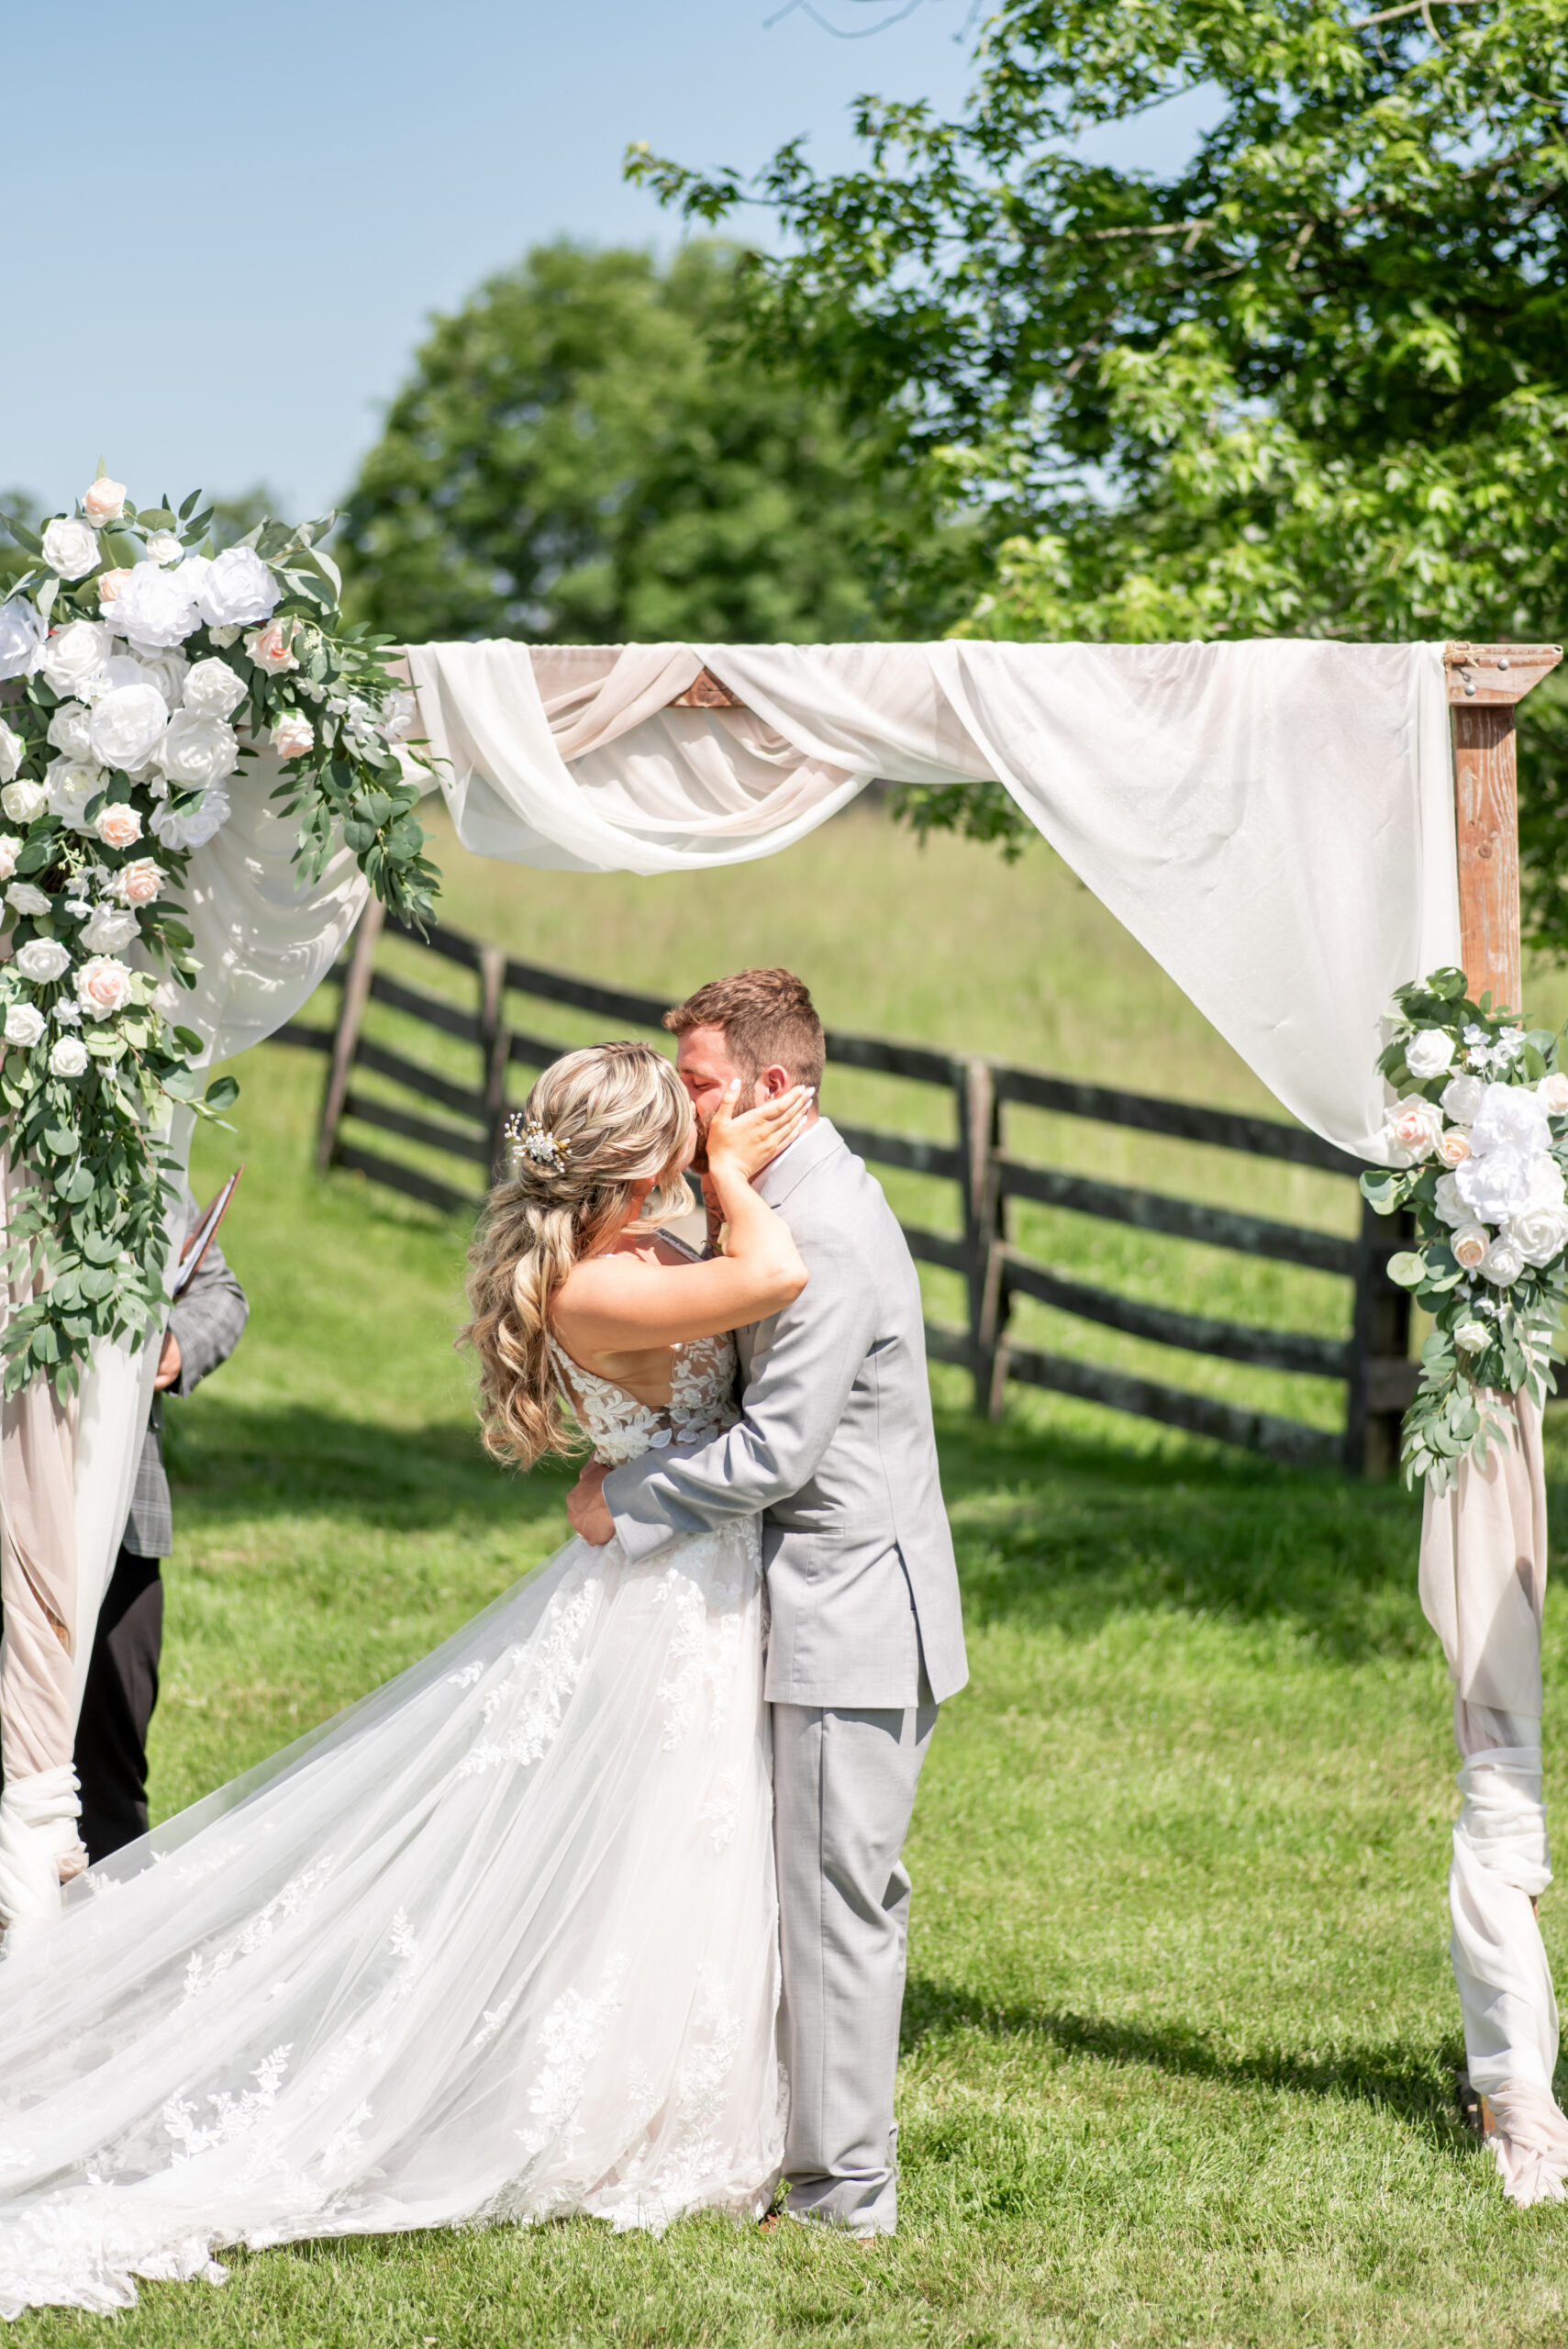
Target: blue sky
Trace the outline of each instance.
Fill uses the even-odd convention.
[[[969,80],[970,0],[924,0],[898,22],[899,0],[817,0],[783,13],[777,0],[283,0],[246,9],[195,0],[72,0],[72,6],[7,10],[10,226],[0,339],[0,479],[65,505],[86,484],[100,450],[137,498],[272,484],[286,513],[318,511],[345,489],[432,311],[448,309],[533,242],[563,232],[599,241],[670,242],[676,229],[650,196],[622,184],[620,157],[634,139],[693,162],[756,166],[784,139],[806,132],[821,161],[849,161],[848,103],[865,88],[957,108]],[[1180,141],[1184,117],[1168,108],[1161,134]]]

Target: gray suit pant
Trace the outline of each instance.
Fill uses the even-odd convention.
[[[896,2219],[895,2091],[911,1885],[900,1856],[938,1708],[850,1709],[773,1705],[775,1836],[782,1948],[781,2040],[791,2099],[784,2166],[790,2214],[804,2221],[843,2226],[861,2235],[895,2232]]]

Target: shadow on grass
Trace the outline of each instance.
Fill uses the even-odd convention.
[[[1462,2054],[1458,2043],[1436,2052],[1398,2041],[1328,2056],[1275,2049],[1236,2057],[1217,2050],[1203,2033],[1173,2025],[1161,2029],[1064,2011],[990,2003],[951,1986],[913,1976],[906,1987],[902,2030],[904,2053],[971,2031],[993,2040],[1030,2039],[1112,2065],[1146,2067],[1175,2076],[1363,2103],[1467,2145],[1473,2143],[1458,2114],[1452,2083]]]

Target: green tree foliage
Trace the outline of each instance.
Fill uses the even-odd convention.
[[[857,459],[869,430],[847,431],[836,403],[732,344],[737,251],[709,240],[685,245],[664,271],[642,250],[592,250],[563,241],[533,250],[517,269],[490,280],[458,314],[439,319],[361,473],[345,520],[355,613],[406,640],[491,635],[563,642],[638,640],[824,640],[892,632],[877,614],[874,576],[904,504],[878,500],[862,482]]]
[[[999,637],[1121,639],[1318,633],[1361,639],[1557,637],[1568,606],[1568,214],[1565,210],[1567,0],[1005,0],[982,37],[975,89],[962,120],[940,121],[926,107],[862,100],[859,167],[819,177],[796,144],[781,150],[751,188],[635,153],[629,168],[694,216],[713,221],[747,195],[773,206],[790,234],[781,257],[755,262],[745,281],[751,329],[762,347],[787,344],[860,415],[897,423],[884,445],[982,519],[969,629]],[[1537,938],[1568,945],[1568,707],[1548,689],[1525,704],[1525,846]],[[1212,126],[1169,176],[1087,160],[1083,134],[1200,89],[1213,96]]]

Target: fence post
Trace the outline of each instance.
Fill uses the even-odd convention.
[[[316,1162],[317,1173],[324,1174],[331,1164],[362,1019],[369,998],[375,952],[384,920],[384,906],[373,895],[368,898],[359,922],[347,971],[323,1099]]]
[[[492,1183],[500,1177],[504,1151],[502,1129],[506,1113],[506,1083],[510,1041],[504,1016],[506,954],[493,944],[479,946],[481,1049],[484,1059],[483,1085]]]
[[[1355,1290],[1347,1401],[1345,1466],[1350,1473],[1378,1481],[1393,1476],[1398,1466],[1401,1419],[1418,1383],[1419,1366],[1408,1358],[1411,1315],[1410,1295],[1388,1278],[1389,1256],[1412,1244],[1415,1220],[1407,1209],[1393,1217],[1380,1217],[1363,1201],[1356,1253]]]
[[[1006,1323],[1009,1305],[1004,1277],[1005,1212],[998,1187],[996,1158],[1000,1146],[1000,1113],[992,1065],[984,1059],[972,1058],[955,1063],[962,1163],[969,1332],[975,1413],[995,1420],[1002,1415],[1006,1379]]]

